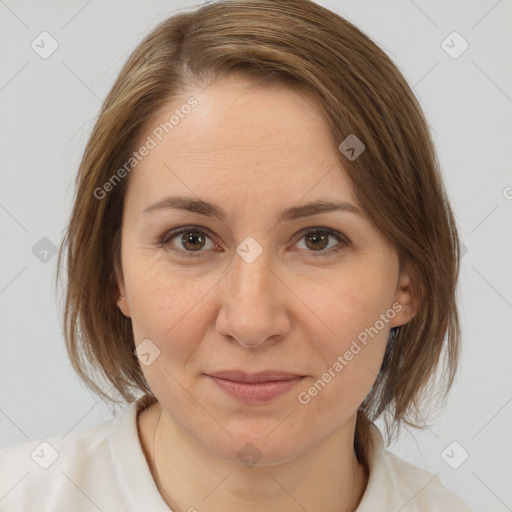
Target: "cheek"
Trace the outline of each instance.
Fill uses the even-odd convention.
[[[323,336],[316,338],[312,348],[314,355],[311,360],[319,363],[315,366],[316,372],[302,386],[297,400],[307,408],[309,418],[316,417],[333,425],[344,423],[358,408],[371,389],[379,373],[388,340],[389,324],[378,319],[384,310],[373,304],[375,310],[362,312],[360,307],[354,306],[351,300],[339,302],[328,320],[336,335]]]
[[[323,322],[326,331],[330,333],[329,339],[337,340],[337,344],[328,343],[337,349],[345,347],[347,343],[372,326],[390,309],[395,292],[395,278],[392,268],[384,268],[381,262],[376,261],[371,264],[353,266],[315,288],[311,287],[305,282],[300,292],[313,310]],[[378,329],[385,331],[390,328],[387,322],[383,327],[379,321]]]
[[[305,287],[302,291],[323,325],[320,332],[312,328],[308,334],[321,365],[317,366],[316,383],[309,396],[323,395],[317,402],[333,402],[344,405],[337,410],[342,411],[357,407],[367,394],[377,377],[383,358],[389,335],[390,323],[395,314],[392,304],[394,293],[392,273],[382,272],[378,265],[369,266],[354,269],[332,284],[312,292]],[[316,320],[315,326],[321,325]]]
[[[212,286],[206,287],[183,277],[174,271],[172,277],[153,268],[145,272],[140,272],[137,278],[132,283],[133,291],[140,290],[131,298],[132,322],[135,339],[137,344],[150,340],[150,348],[158,355],[146,366],[140,355],[141,369],[153,393],[160,397],[165,397],[169,404],[178,407],[193,407],[194,403],[184,404],[189,394],[183,393],[183,389],[188,389],[194,382],[192,373],[187,372],[187,365],[192,360],[200,342],[205,336],[208,325],[205,310],[205,290]]]
[[[202,279],[190,279],[189,275],[176,269],[176,267],[168,268],[159,252],[154,258],[143,254],[130,256],[130,261],[126,263],[126,281],[129,287],[130,301],[130,309],[134,326],[146,331],[143,335],[148,337],[152,335],[157,339],[163,339],[167,333],[171,334],[176,327],[190,316],[194,316],[194,308],[204,298],[206,290],[214,284],[214,278],[206,276]]]

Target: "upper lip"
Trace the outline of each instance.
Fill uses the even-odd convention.
[[[303,375],[297,374],[279,370],[270,370],[253,373],[248,373],[238,370],[223,370],[221,371],[208,373],[207,375],[217,378],[238,382],[255,383],[275,381],[284,381],[296,379],[305,376]]]

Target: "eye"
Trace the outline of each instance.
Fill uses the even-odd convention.
[[[206,232],[202,229],[190,226],[171,231],[165,234],[159,245],[167,248],[175,252],[178,256],[185,257],[196,257],[201,256],[202,249],[213,249],[218,248],[217,244],[213,242]],[[176,238],[176,246],[171,242]]]
[[[300,241],[304,240],[304,246],[308,253],[308,256],[317,257],[326,257],[339,251],[349,245],[349,240],[342,234],[327,228],[316,227],[312,228],[307,228],[300,233],[301,235]],[[329,239],[333,239],[338,242],[331,245]]]
[[[186,226],[166,233],[159,242],[158,245],[174,252],[180,257],[188,258],[193,257],[200,257],[207,250],[211,250],[220,249],[219,245],[213,242],[206,229],[193,226]],[[348,246],[351,242],[344,235],[328,228],[316,227],[311,227],[303,230],[299,233],[300,237],[298,244],[304,239],[304,247],[298,247],[307,251],[308,257],[327,257],[335,253]],[[334,238],[337,243],[331,244]]]

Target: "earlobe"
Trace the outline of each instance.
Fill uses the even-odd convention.
[[[116,304],[125,317],[130,318],[131,318],[129,306],[126,300],[127,299],[120,295],[119,296]]]
[[[404,325],[410,321],[416,314],[418,309],[418,295],[409,273],[405,271],[401,273],[394,299],[394,303],[400,305],[395,308],[397,313],[391,322],[391,327],[396,327]]]
[[[116,296],[117,296],[117,300],[114,299],[116,305],[120,310],[125,317],[131,318],[130,310],[128,302],[126,296],[126,292],[123,279],[119,277],[118,271],[116,267],[117,286],[118,290]]]
[[[114,268],[115,278],[118,290],[117,295],[116,305],[120,310],[125,317],[131,318],[130,308],[128,302],[126,298],[126,292],[124,284],[123,274],[122,273],[120,260],[117,256],[114,261]]]

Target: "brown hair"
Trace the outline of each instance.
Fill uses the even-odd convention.
[[[74,368],[85,382],[102,397],[114,400],[112,390],[132,402],[137,391],[152,395],[135,356],[132,323],[116,307],[118,292],[115,273],[120,271],[120,241],[123,201],[129,177],[122,180],[104,198],[98,200],[95,194],[129,158],[148,121],[173,98],[184,94],[192,84],[200,85],[233,72],[243,72],[264,82],[279,82],[308,91],[321,102],[334,135],[339,142],[354,133],[367,147],[355,161],[339,156],[363,208],[377,227],[396,247],[401,267],[411,269],[419,308],[414,318],[400,329],[394,341],[389,343],[377,380],[358,411],[355,445],[358,460],[365,461],[370,421],[384,414],[388,439],[404,424],[421,427],[426,405],[432,405],[435,397],[444,399],[455,377],[459,348],[459,325],[456,299],[459,253],[459,244],[455,222],[445,192],[433,143],[422,110],[403,76],[387,55],[356,27],[343,18],[309,0],[228,0],[210,4],[170,17],[154,29],[131,54],[105,101],[85,150],[76,180],[76,196],[71,218],[59,252],[58,268],[67,247],[67,290],[63,324],[67,348]],[[436,369],[442,361],[446,365],[434,387]],[[107,392],[100,380],[114,388]]]

